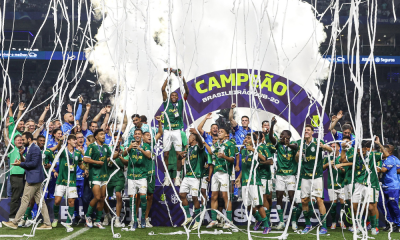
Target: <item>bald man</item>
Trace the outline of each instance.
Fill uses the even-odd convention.
[[[74,116],[71,112],[72,112],[72,108],[68,103],[68,107],[67,109],[68,111],[69,112],[64,115],[64,123],[61,127],[63,134],[69,134],[71,130],[74,126],[74,121],[80,119],[82,111],[82,106],[83,98],[81,97],[79,97],[79,102],[78,109],[77,109],[75,117]]]

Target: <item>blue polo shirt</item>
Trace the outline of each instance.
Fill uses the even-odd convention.
[[[84,180],[83,173],[86,171],[82,170],[78,165],[76,172],[76,180]],[[87,148],[86,144],[84,142],[83,149],[84,147],[84,152],[86,152]]]
[[[399,159],[393,155],[391,155],[384,160],[383,163],[382,167],[385,167],[388,171],[382,174],[382,188],[385,189],[399,189],[399,181],[397,171],[397,167],[399,164]]]
[[[242,126],[237,125],[237,126],[233,128],[235,131],[235,136],[236,144],[238,145],[242,145],[244,140],[248,133],[254,132],[249,128],[247,129],[249,130],[245,130]]]
[[[202,136],[207,144],[208,145],[211,147],[213,145],[212,142],[213,138],[212,135],[204,131]],[[206,151],[208,154],[207,148]]]

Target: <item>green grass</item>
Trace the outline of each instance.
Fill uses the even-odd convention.
[[[170,239],[183,240],[187,239],[187,235],[160,235],[150,236],[148,232],[154,232],[154,234],[181,231],[185,230],[181,227],[153,227],[155,228],[143,229],[138,229],[133,232],[121,231],[121,228],[114,228],[115,233],[120,233],[122,239],[159,239],[163,238],[165,240]],[[58,227],[52,230],[40,231],[36,231],[36,236],[29,239],[36,239],[53,240],[65,238],[82,229],[84,225],[74,226],[74,231],[71,233],[67,233],[62,225],[59,225]],[[74,238],[79,240],[86,239],[112,239],[111,227],[107,225],[105,230],[102,230],[94,228],[90,229]],[[201,239],[213,240],[224,239],[234,240],[239,239],[247,239],[247,234],[240,232],[229,235],[213,235],[207,234],[201,235]],[[31,229],[21,228],[14,230],[7,228],[3,226],[0,230],[0,235],[17,235],[30,234]],[[340,229],[332,230],[328,229],[329,236],[320,236],[321,239],[343,239],[342,233]],[[289,235],[288,239],[294,239],[298,240],[301,236],[301,240],[306,239],[316,239],[316,235],[309,234],[305,235],[300,235],[295,233],[290,229],[288,230]],[[377,240],[384,239],[388,239],[388,233],[381,230],[379,234],[373,237]],[[346,239],[352,239],[352,233],[345,229],[344,233]],[[400,239],[400,233],[392,233],[391,235],[392,239]],[[266,235],[260,234],[252,234],[256,236],[266,236],[270,237],[274,236],[278,236],[281,234],[270,234]],[[189,239],[198,239],[197,234],[191,234]],[[22,239],[20,238],[2,238],[5,239]],[[202,226],[201,230],[209,230]],[[317,233],[314,229],[311,233]],[[222,229],[216,228],[220,230]]]

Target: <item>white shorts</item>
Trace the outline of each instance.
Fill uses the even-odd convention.
[[[211,183],[211,191],[213,192],[218,191],[225,192],[229,192],[229,173],[217,172],[213,175]],[[229,193],[228,196],[229,198]]]
[[[89,182],[91,183],[91,188],[96,185],[99,185],[101,187],[107,185],[107,181],[93,181]]]
[[[209,182],[206,181],[207,177],[203,177],[201,181],[201,189],[206,189],[207,191],[208,187]]]
[[[54,196],[63,197],[67,192],[68,189],[68,199],[70,199],[74,198],[74,199],[78,198],[77,188],[75,187],[68,187],[64,185],[56,185],[55,189]]]
[[[344,186],[344,190],[345,200],[350,200],[352,197],[352,186],[353,185],[349,184]]]
[[[287,190],[290,191],[295,191],[296,187],[296,179],[295,175],[286,175],[288,176],[281,175],[277,175],[276,178],[276,191],[283,191]]]
[[[174,147],[175,151],[180,152],[182,151],[182,140],[181,131],[179,130],[164,130],[163,143],[163,151],[167,151],[166,152],[170,151],[173,143]]]
[[[379,191],[378,191],[373,188],[368,189],[368,187],[359,183],[355,183],[355,187],[352,199],[352,202],[357,203],[363,203],[366,197],[369,203],[374,203],[378,202],[379,196]]]
[[[136,180],[128,179],[128,195],[131,196],[131,195],[133,196],[137,194],[138,193],[146,194],[147,192],[147,179],[145,178],[144,178]]]
[[[332,201],[343,199],[343,200],[345,199],[345,195],[344,190],[343,188],[334,190],[330,188],[328,190],[329,200]]]
[[[262,206],[263,204],[263,199],[261,190],[262,186],[254,185],[250,185],[249,187],[245,186],[242,186],[242,194],[243,204],[246,206],[251,206],[253,207],[258,206]]]
[[[268,194],[267,195],[272,193],[273,191],[273,187],[272,180],[262,179],[261,178],[262,186],[261,191],[262,195]]]
[[[182,182],[180,188],[179,193],[189,193],[193,196],[196,197],[198,197],[199,193],[200,181],[200,179],[194,178],[185,177]]]
[[[320,178],[312,179],[302,179],[301,186],[301,198],[315,197],[322,198],[323,198],[324,185],[323,184],[323,179],[321,176]],[[313,185],[312,188],[311,190],[311,185]]]

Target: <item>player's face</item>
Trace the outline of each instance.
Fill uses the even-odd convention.
[[[249,119],[247,117],[243,117],[241,120],[243,128],[244,127],[248,127],[249,123]]]
[[[24,121],[20,121],[18,125],[17,130],[22,133],[23,131],[24,133],[24,127],[25,129],[24,125]]]
[[[171,93],[170,97],[170,101],[173,103],[176,103],[178,100],[178,94],[176,92],[172,92],[174,93]]]
[[[54,126],[52,122],[50,122],[48,127],[50,132],[53,130]]]
[[[74,117],[71,113],[67,113],[66,116],[66,121],[67,121],[71,124],[75,123],[74,122]]]
[[[14,143],[17,148],[19,148],[23,146],[23,141],[21,136],[18,136],[20,137],[16,137],[14,140]]]
[[[286,141],[286,139],[290,140],[290,137],[287,133],[283,132],[280,134],[280,142],[284,144]]]
[[[134,117],[133,119],[133,123],[135,126],[139,126],[137,125],[141,123],[141,119],[138,117]]]
[[[270,128],[270,126],[268,122],[264,122],[266,123],[263,123],[262,128],[263,132],[269,132]]]
[[[251,145],[251,136],[246,136],[244,140],[244,145]]]
[[[37,140],[37,144],[40,148],[44,147],[45,142],[45,138],[42,137]]]
[[[122,137],[120,136],[114,136],[114,142],[118,144],[116,145],[120,145],[121,141],[122,141]],[[117,140],[118,137],[118,142]]]
[[[218,130],[219,130],[217,125],[212,125],[211,129],[211,133],[214,135],[217,135],[218,134]]]
[[[136,142],[140,142],[142,138],[142,133],[139,131],[135,131],[134,136],[134,138]]]
[[[330,144],[330,145],[334,153],[336,154],[337,150],[338,152],[340,148],[339,147],[337,144],[338,143],[334,143]]]
[[[54,126],[56,129],[61,127],[61,122],[57,120],[57,121],[54,122]]]
[[[219,128],[218,135],[218,139],[221,140],[225,140],[225,139],[227,135],[228,134],[224,131],[226,130],[220,129]]]
[[[150,144],[151,142],[151,134],[149,132],[145,132],[147,133],[144,133],[143,137],[143,141],[146,143]]]
[[[309,138],[312,137],[314,132],[312,131],[314,130],[309,127],[306,127],[305,130],[305,138]]]
[[[75,139],[72,139],[68,140],[68,145],[69,145],[75,148],[77,145],[77,140]]]
[[[196,140],[196,138],[194,134],[191,134],[189,137],[189,144],[192,145]]]
[[[349,129],[347,129],[343,131],[343,136],[345,136],[350,137],[351,135],[351,130]]]
[[[105,139],[105,132],[102,131],[98,133],[95,138],[99,141],[103,143],[104,143]]]
[[[35,123],[31,121],[27,123],[29,130],[29,132],[33,133],[35,130]]]
[[[218,141],[218,137],[213,137],[212,142],[214,144]]]

